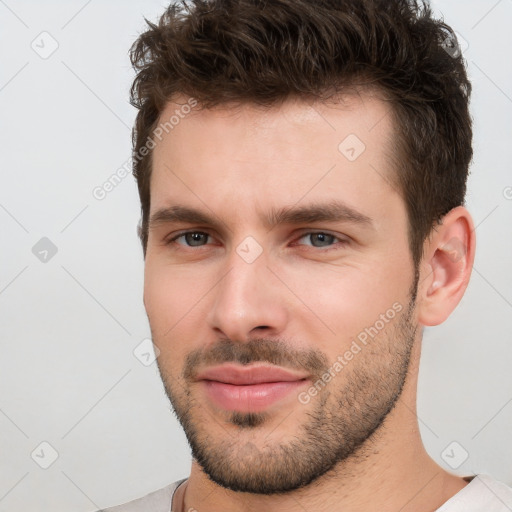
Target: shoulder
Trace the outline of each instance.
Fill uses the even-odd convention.
[[[512,508],[512,488],[504,483],[487,474],[480,474],[473,477],[467,486],[445,503],[437,512],[509,512]]]
[[[170,512],[171,508],[171,501],[175,491],[180,484],[186,480],[186,478],[180,480],[152,492],[144,496],[124,504],[119,505],[101,510],[97,512],[143,512],[150,510],[153,512]]]

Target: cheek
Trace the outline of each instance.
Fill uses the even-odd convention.
[[[150,262],[146,262],[144,282],[144,303],[155,345],[159,348],[162,354],[169,349],[176,332],[180,324],[179,319],[183,317],[186,313],[185,305],[188,303],[187,296],[187,289],[180,285],[180,282],[173,278],[175,273],[171,272],[166,268],[161,265],[155,265]]]
[[[173,311],[170,307],[172,300],[172,295],[170,286],[171,284],[165,273],[163,273],[159,266],[154,264],[147,258],[145,266],[144,279],[144,305],[150,321],[153,327],[161,322],[167,315],[163,313]]]
[[[144,284],[144,304],[151,321],[155,323],[165,322],[170,325],[178,319],[184,316],[199,299],[202,289],[201,283],[204,281],[199,274],[183,267],[168,265],[160,261],[147,260],[145,265]]]
[[[163,357],[167,358],[169,354],[173,354],[173,359],[180,358],[191,349],[191,340],[198,339],[197,330],[204,325],[204,305],[202,300],[212,285],[203,273],[199,273],[196,269],[187,269],[161,264],[155,264],[150,260],[146,260],[144,283],[144,303],[150,324],[154,343],[159,349]]]
[[[307,269],[300,266],[288,271],[285,280],[298,298],[293,316],[303,332],[310,332],[317,339],[325,339],[325,351],[335,343],[339,349],[347,344],[366,327],[372,325],[397,302],[405,307],[405,303],[410,284],[408,272],[398,270],[394,264],[375,263],[362,266],[348,266],[335,268],[325,265],[309,265]]]

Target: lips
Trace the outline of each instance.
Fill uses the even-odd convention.
[[[252,385],[264,383],[279,382],[289,382],[302,380],[307,378],[309,374],[304,374],[296,373],[280,367],[264,365],[247,367],[243,367],[232,364],[224,364],[219,366],[208,368],[202,371],[197,375],[196,380],[207,380],[220,382],[235,385]]]
[[[282,403],[286,400],[292,403],[292,395],[307,383],[309,375],[296,373],[276,366],[262,365],[247,367],[231,364],[223,364],[223,365],[206,369],[200,372],[196,379],[205,397],[211,403],[224,410],[244,412],[257,412],[262,411],[277,403]]]

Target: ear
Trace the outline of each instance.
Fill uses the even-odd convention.
[[[438,325],[445,321],[459,303],[466,290],[470,277],[475,255],[476,243],[473,221],[466,208],[460,206],[453,209],[444,216],[441,225],[435,228],[425,242],[422,262],[420,266],[420,277],[418,291],[418,321],[425,326],[433,326]]]

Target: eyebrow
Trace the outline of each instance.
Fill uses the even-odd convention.
[[[347,222],[363,226],[373,227],[373,222],[370,217],[339,201],[331,201],[327,203],[314,203],[309,205],[285,207],[271,211],[270,215],[266,218],[266,222],[269,227],[273,227],[279,224],[294,224],[324,222]]]
[[[327,203],[317,203],[301,206],[294,205],[271,210],[269,214],[262,216],[262,220],[268,228],[273,228],[280,224],[295,224],[325,222],[346,222],[370,228],[374,228],[373,220],[368,216],[339,201],[331,201]],[[181,205],[174,205],[159,209],[150,216],[149,228],[152,229],[162,224],[183,222],[183,223],[208,225],[220,230],[224,223],[212,214],[193,208]]]

